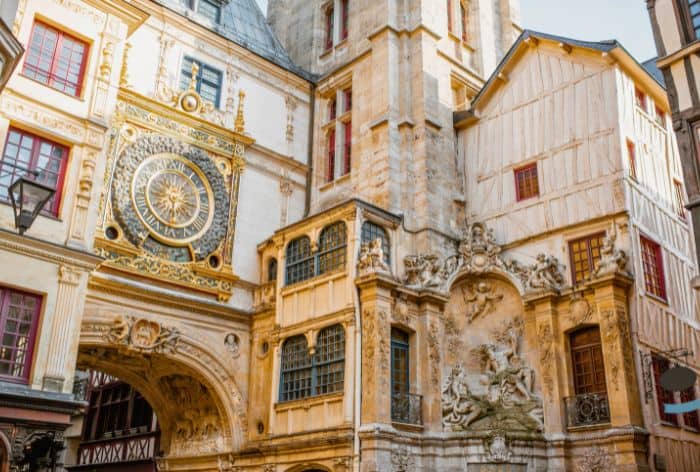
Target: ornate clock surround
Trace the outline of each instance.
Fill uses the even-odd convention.
[[[127,89],[121,89],[118,96],[117,110],[111,131],[103,190],[99,206],[100,215],[95,242],[96,252],[105,258],[105,267],[215,295],[221,301],[227,301],[231,295],[236,277],[231,264],[240,178],[245,164],[244,157],[245,147],[253,142],[242,129],[230,130],[210,122],[196,110],[189,112],[170,104],[160,102]],[[242,102],[238,111],[242,121]]]

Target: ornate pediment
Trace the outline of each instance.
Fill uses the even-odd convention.
[[[473,223],[468,226],[458,244],[456,254],[451,255],[443,260],[439,255],[433,254],[410,255],[404,258],[405,282],[408,286],[419,289],[430,289],[441,291],[446,289],[445,284],[456,274],[461,273],[475,275],[481,275],[487,273],[501,273],[512,277],[520,282],[524,293],[530,293],[544,291],[560,291],[564,283],[564,278],[561,272],[561,265],[556,257],[543,254],[538,255],[534,264],[525,266],[514,260],[504,259],[501,254],[502,248],[496,241],[493,230],[488,228],[482,223]]]

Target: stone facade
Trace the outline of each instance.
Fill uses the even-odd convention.
[[[0,289],[41,294],[41,317],[26,384],[0,382],[0,396],[4,399],[41,398],[33,406],[0,407],[0,461],[18,471],[27,446],[50,438],[58,460],[70,468],[121,466],[133,456],[89,461],[81,454],[82,402],[73,393],[74,373],[92,369],[127,382],[142,395],[157,416],[160,442],[148,458],[157,470],[281,472],[652,470],[658,445],[681,438],[688,444],[665,457],[668,467],[697,463],[696,431],[660,425],[648,353],[669,350],[680,334],[697,347],[690,278],[694,273],[692,231],[673,206],[673,180],[681,170],[670,124],[656,122],[651,104],[668,111],[664,89],[616,43],[586,43],[519,30],[517,1],[473,1],[440,2],[271,0],[268,27],[252,0],[222,2],[216,26],[196,1],[189,8],[174,0],[20,0],[14,28],[26,46],[37,22],[45,22],[89,44],[82,91],[77,98],[30,80],[19,66],[0,101],[0,135],[4,149],[8,127],[24,129],[69,147],[63,195],[57,217],[39,216],[25,237],[14,235],[12,209],[0,203],[0,263],[17,270],[0,272]],[[597,333],[603,390],[581,393],[570,343],[582,329]],[[657,242],[667,276],[665,300],[649,295],[640,236]],[[573,269],[571,242],[594,234],[600,243],[581,279]],[[525,200],[516,189],[515,171],[534,164],[537,193]],[[198,81],[202,71],[220,76],[216,107]],[[651,108],[635,107],[635,88],[644,92]],[[636,144],[638,168],[627,158],[628,140]],[[97,442],[115,445],[121,438],[108,437]],[[325,32],[332,10],[331,37]]]

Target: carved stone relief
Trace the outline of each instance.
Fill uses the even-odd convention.
[[[429,324],[428,335],[429,359],[430,362],[431,381],[434,386],[438,387],[440,382],[441,360],[440,351],[439,330],[437,321]]]
[[[392,450],[391,455],[392,472],[408,472],[413,470],[414,461],[413,457],[405,446],[401,446]]]
[[[595,278],[617,273],[632,277],[631,273],[628,269],[628,257],[624,250],[616,249],[617,230],[614,222],[603,240],[603,243],[600,250],[600,260],[597,261],[592,276]]]
[[[484,442],[484,446],[487,461],[495,463],[504,463],[509,462],[512,456],[512,452],[509,441],[506,435],[499,431],[497,431],[487,437]]]
[[[385,261],[385,257],[382,245],[383,241],[378,238],[370,242],[362,244],[360,250],[358,261],[358,273],[360,276],[377,273],[391,274],[390,268]]]
[[[587,322],[592,318],[593,310],[588,301],[580,292],[575,292],[571,297],[569,319],[574,327]]]
[[[240,354],[240,339],[238,335],[234,333],[228,333],[224,339],[224,344],[227,350],[231,353],[232,357],[237,358]]]
[[[122,316],[120,315],[115,318],[113,323],[109,330],[105,333],[104,338],[107,342],[130,350],[147,353],[151,352],[164,353],[171,353],[177,350],[180,337],[180,331],[176,328],[167,326],[150,320],[137,318],[132,316]]]
[[[496,272],[509,273],[519,279],[525,292],[560,291],[564,283],[564,278],[561,272],[561,265],[556,257],[543,254],[538,255],[534,264],[526,267],[514,260],[506,260],[501,257],[501,247],[496,243],[492,228],[488,229],[483,223],[473,223],[465,230],[464,235],[458,246],[457,253],[449,256],[443,260],[438,254],[429,254],[409,255],[404,258],[405,284],[413,288],[422,289],[428,288],[440,291],[444,288],[445,283],[453,274],[461,272],[476,275]]]
[[[576,472],[609,472],[614,470],[614,463],[608,451],[600,447],[593,447],[586,451],[583,458],[579,460],[576,468]]]
[[[485,281],[481,281],[468,288],[462,286],[462,291],[465,304],[468,308],[466,313],[467,317],[467,322],[470,323],[479,316],[486,314],[494,308],[495,303],[503,299],[503,295],[495,292],[491,284]]]
[[[472,351],[481,367],[478,382],[470,381],[462,365],[454,365],[443,386],[442,399],[443,424],[446,429],[452,431],[477,430],[489,430],[497,427],[510,430],[541,431],[543,427],[543,417],[542,400],[534,393],[534,370],[525,365],[520,355],[519,341],[523,334],[523,323],[521,317],[514,317],[492,333],[492,343],[481,344]]]
[[[556,372],[554,345],[554,338],[551,325],[548,321],[539,325],[537,332],[538,334],[538,341],[540,349],[540,364],[542,375],[542,382],[544,387],[550,398],[550,401],[553,401],[554,372]]]

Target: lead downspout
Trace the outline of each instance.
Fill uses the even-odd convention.
[[[355,368],[354,390],[353,439],[353,472],[360,472],[360,446],[359,429],[361,422],[361,377],[362,371],[361,332],[362,328],[361,319],[361,308],[359,292],[359,288],[355,286],[353,292],[355,311],[355,358],[354,362]],[[357,208],[356,217],[356,231],[355,238],[357,242],[361,244],[361,212]],[[357,265],[355,260],[359,252],[355,251],[355,255],[350,259],[354,262],[351,271],[353,274],[353,278],[357,276],[356,269]]]

